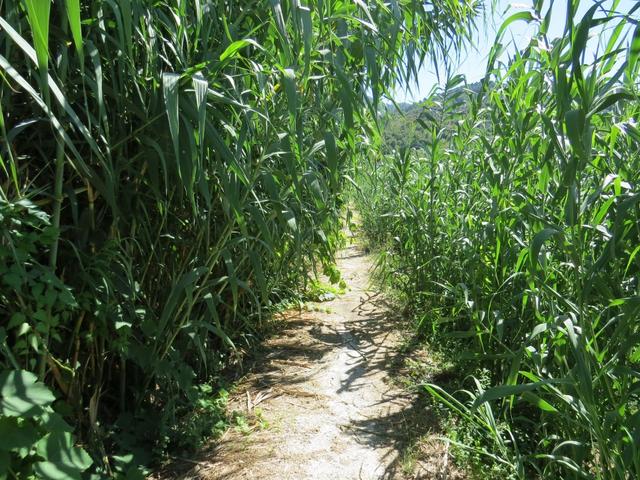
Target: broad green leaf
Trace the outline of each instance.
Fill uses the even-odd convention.
[[[59,432],[55,431],[48,434],[37,443],[36,448],[38,455],[47,460],[46,465],[40,465],[41,471],[51,471],[49,472],[61,471],[79,478],[81,472],[82,472],[91,466],[93,462],[87,453],[81,448],[74,446],[71,434],[67,432]]]
[[[3,439],[0,443],[0,450],[6,451],[24,449],[30,449],[39,439],[40,435],[36,429],[31,423],[24,421],[19,423],[17,417],[0,417],[0,439]]]
[[[50,405],[56,398],[49,389],[42,383],[37,381],[37,377],[32,373],[22,370],[3,371],[0,375],[0,414],[12,417],[18,416],[27,417],[31,417],[40,413],[43,407]]]
[[[59,463],[46,461],[38,461],[33,464],[33,468],[38,478],[45,480],[82,480],[81,473],[83,472],[76,469]]]

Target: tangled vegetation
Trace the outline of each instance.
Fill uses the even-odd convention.
[[[336,244],[343,185],[354,162],[369,155],[379,101],[396,82],[414,78],[423,61],[449,48],[458,49],[481,5],[475,0],[434,0],[430,2],[297,1],[127,0],[0,0],[0,438],[0,478],[80,478],[81,472],[115,476],[136,475],[131,465],[146,464],[170,447],[191,447],[202,435],[218,430],[224,394],[218,395],[221,370],[248,349],[266,314],[298,290],[317,266],[331,269]]]
[[[457,444],[500,466],[500,478],[578,478],[625,479],[640,478],[640,193],[639,66],[640,45],[639,4],[632,4],[627,11],[593,2],[581,18],[574,18],[579,1],[569,1],[563,37],[551,39],[547,33],[551,12],[538,0],[531,11],[521,11],[510,17],[501,28],[479,93],[465,88],[463,79],[456,76],[424,102],[418,120],[427,134],[426,147],[374,158],[360,170],[363,193],[359,201],[368,239],[381,247],[380,273],[405,300],[421,332],[448,341],[460,376],[457,390],[430,383],[423,386],[432,397],[456,415],[469,433]],[[501,62],[501,34],[514,21],[526,21],[539,27],[526,48]],[[587,42],[601,41],[594,59],[587,55]]]

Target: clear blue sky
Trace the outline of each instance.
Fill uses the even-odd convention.
[[[514,13],[531,8],[532,0],[499,0],[493,15],[487,6],[487,20],[478,19],[478,31],[468,52],[462,53],[459,61],[451,60],[453,73],[464,74],[469,82],[475,82],[483,77],[488,56],[495,39],[496,33],[503,21]],[[418,85],[412,85],[409,91],[406,87],[398,88],[394,93],[394,99],[398,102],[412,102],[424,99],[435,84],[443,83],[445,79],[445,68],[444,63],[439,66],[441,78],[439,82],[432,65],[425,66],[419,73]],[[520,48],[526,46],[531,36],[538,28],[534,25],[529,25],[522,21],[511,23],[503,38],[503,43],[511,42],[511,52],[516,45]],[[566,0],[555,0],[549,31],[549,37],[554,38],[562,35],[565,23]],[[580,19],[593,4],[595,0],[582,0],[575,17]],[[638,0],[621,0],[618,7],[618,11],[627,12]],[[597,41],[591,41],[588,46],[588,50],[593,55],[597,47]],[[603,4],[603,8],[610,8],[614,0],[606,0]],[[546,12],[550,1],[546,0],[542,12]],[[489,5],[492,0],[484,0]],[[640,14],[639,10],[635,15]]]

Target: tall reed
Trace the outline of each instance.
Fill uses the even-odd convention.
[[[182,411],[194,403],[200,383],[214,381],[225,362],[247,349],[266,312],[299,288],[315,265],[333,263],[345,175],[364,152],[361,141],[373,129],[380,99],[396,82],[415,77],[420,64],[451,47],[458,49],[479,6],[475,0],[435,0],[428,5],[418,2],[271,1],[91,0],[0,0],[0,226],[0,336],[2,369],[32,371],[67,403],[66,418],[79,426],[80,439],[93,450],[165,449]],[[7,383],[24,377],[6,376]]]
[[[469,376],[462,391],[448,391],[436,384],[425,384],[428,393],[459,415],[482,442],[467,447],[503,466],[508,476],[515,478],[576,478],[627,479],[640,477],[640,323],[640,192],[639,69],[640,39],[639,4],[623,10],[617,1],[608,9],[601,2],[590,4],[581,19],[574,16],[580,1],[569,1],[563,37],[551,38],[547,33],[552,9],[535,0],[531,10],[514,13],[501,28],[478,94],[467,89],[462,78],[456,76],[424,102],[420,123],[429,138],[423,148],[376,157],[368,168],[360,170],[364,193],[360,199],[365,231],[384,248],[381,271],[404,297],[422,329],[453,340],[457,359]],[[539,28],[527,46],[503,61],[501,37],[510,23],[523,20]],[[594,57],[587,54],[587,41],[601,41]]]

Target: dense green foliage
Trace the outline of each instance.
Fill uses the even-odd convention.
[[[414,77],[429,54],[458,47],[479,7],[475,0],[391,1],[300,1],[122,0],[0,0],[0,368],[7,370],[2,383],[36,375],[59,399],[52,407],[66,416],[102,473],[118,473],[121,456],[108,460],[107,452],[158,453],[191,437],[183,428],[218,412],[218,401],[211,387],[225,364],[242,354],[268,311],[296,290],[316,266],[331,267],[339,225],[340,192],[351,165],[371,148],[369,141],[381,97],[397,82]],[[43,460],[34,440],[12,448],[0,447],[0,458],[19,477]],[[0,423],[32,431],[53,405],[50,397],[29,416],[0,410]],[[59,449],[71,448],[67,428],[61,428]],[[85,461],[73,472],[73,477],[89,465]]]
[[[361,169],[363,226],[370,239],[382,247],[380,272],[404,298],[423,332],[451,343],[461,376],[462,389],[450,391],[432,383],[424,386],[433,397],[459,416],[470,433],[467,447],[504,467],[502,475],[517,478],[575,478],[628,479],[640,477],[640,190],[639,69],[640,42],[639,5],[618,13],[591,2],[583,18],[573,19],[579,2],[570,0],[564,37],[553,39],[546,34],[550,15],[537,0],[532,10],[519,12],[506,21],[524,20],[540,26],[527,47],[502,64],[497,41],[480,93],[467,92],[457,77],[421,106],[427,139],[426,148],[377,158]],[[586,52],[588,37],[606,27],[594,62]]]

